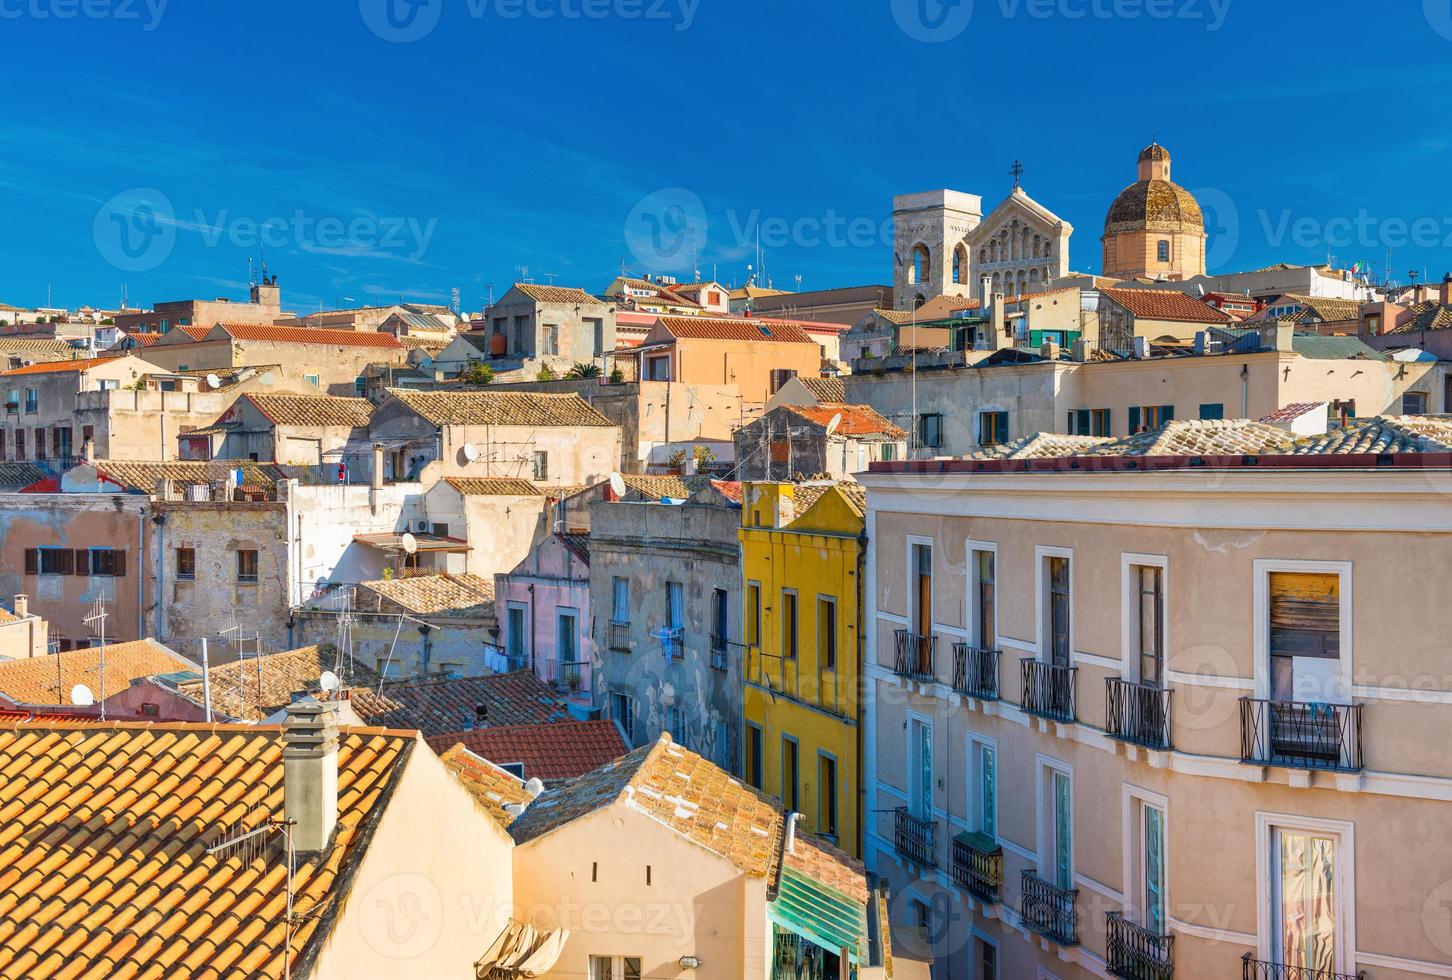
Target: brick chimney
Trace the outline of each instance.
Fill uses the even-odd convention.
[[[1448,272],[1444,277],[1439,289],[1439,300],[1441,305],[1445,306],[1452,305],[1452,272]]]
[[[319,853],[328,849],[338,816],[337,790],[338,772],[338,732],[335,705],[311,702],[289,704],[283,726],[284,798],[284,817],[292,824],[292,839],[295,850],[303,855]]]

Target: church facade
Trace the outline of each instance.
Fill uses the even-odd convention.
[[[894,308],[911,311],[940,295],[986,299],[984,291],[1012,296],[1044,289],[1047,283],[1068,274],[1071,225],[1028,196],[1016,180],[1022,169],[1015,165],[1015,184],[1012,194],[985,216],[982,212],[982,197],[949,189],[899,196],[894,199]]]

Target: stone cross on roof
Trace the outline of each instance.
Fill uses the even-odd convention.
[[[1014,187],[1021,187],[1021,177],[1024,172],[1024,168],[1020,161],[1016,159],[1011,167],[1009,172],[1014,181]]]

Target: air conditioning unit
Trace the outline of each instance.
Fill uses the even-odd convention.
[[[428,532],[431,526],[428,520],[418,520],[415,525],[416,532]]]

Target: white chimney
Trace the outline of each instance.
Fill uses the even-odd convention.
[[[1133,355],[1134,359],[1148,359],[1150,355],[1148,338],[1141,336],[1135,336],[1133,339]]]
[[[370,483],[371,488],[376,490],[383,488],[384,452],[383,444],[373,444],[372,449],[372,469]]]
[[[338,816],[337,790],[338,774],[338,730],[334,704],[305,701],[289,705],[283,726],[284,798],[284,817],[291,824],[293,846],[297,852],[304,854],[320,853],[328,849]]]
[[[22,619],[28,617],[28,596],[24,594],[16,594],[13,598],[13,612],[16,617]]]
[[[796,838],[796,829],[798,820],[802,814],[795,812],[789,812],[786,817],[785,840],[784,853],[789,854],[794,853],[794,849]]]

